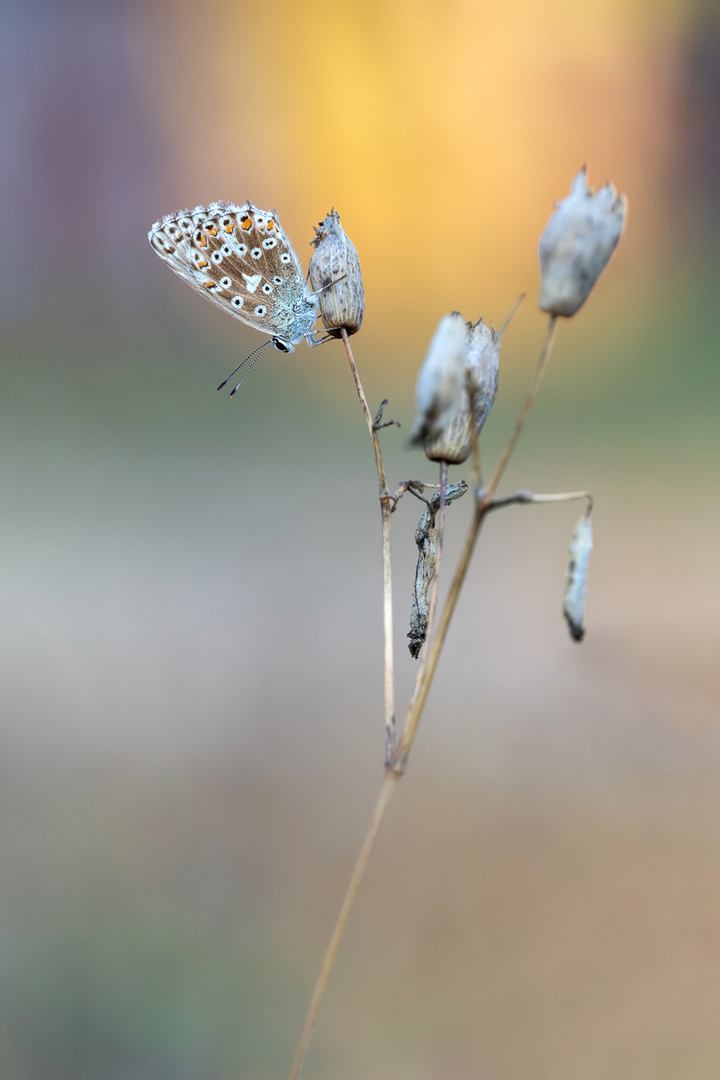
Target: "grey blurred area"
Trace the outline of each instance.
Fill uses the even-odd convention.
[[[264,356],[232,402],[214,387],[258,342],[176,282],[148,248],[146,228],[179,197],[171,182],[176,150],[160,124],[134,4],[118,3],[8,3],[0,9],[2,185],[7,259],[0,260],[3,354],[0,418],[2,706],[0,768],[0,1075],[25,1080],[267,1080],[287,1072],[317,967],[383,774],[379,511],[372,453],[340,344]],[[596,502],[585,642],[570,642],[561,614],[568,545],[580,508],[512,507],[487,520],[411,759],[362,889],[307,1059],[307,1077],[601,1080],[609,1075],[717,1077],[720,808],[717,433],[716,281],[703,262],[653,269],[650,289],[612,265],[581,319],[562,325],[547,382],[506,478],[506,491],[592,488]],[[404,424],[382,434],[391,479],[434,478],[434,466],[405,446],[412,420],[414,371],[428,344],[407,315],[390,341],[372,329],[372,309],[385,303],[367,279],[368,323],[353,342],[370,403]],[[545,327],[528,301],[502,351],[499,397],[482,436],[486,469],[497,459],[525,390]],[[393,520],[399,718],[416,670],[406,642],[420,505],[404,497]],[[460,547],[468,512],[463,499],[449,509],[443,589]],[[171,42],[176,42],[171,6],[159,5]]]

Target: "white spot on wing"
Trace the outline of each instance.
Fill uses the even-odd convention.
[[[258,274],[254,275],[250,275],[243,273],[242,275],[245,281],[247,288],[250,293],[254,293],[258,287],[262,279],[262,275]]]

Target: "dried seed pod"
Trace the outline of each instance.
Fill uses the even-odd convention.
[[[475,420],[478,437],[497,395],[499,372],[499,354],[501,339],[497,331],[480,320],[476,324],[468,326],[465,339],[465,375],[467,392],[460,395],[454,412],[447,421],[440,435],[436,438],[425,442],[425,453],[430,460],[461,464],[469,457],[472,447],[472,415],[469,393],[474,394]]]
[[[419,551],[413,588],[410,621],[410,629],[407,636],[410,640],[408,647],[412,658],[418,659],[427,635],[431,587],[435,572],[437,557],[437,531],[435,527],[435,513],[429,505],[424,512],[415,533],[415,541]]]
[[[419,373],[416,389],[417,412],[410,440],[411,444],[420,444],[439,437],[454,414],[461,398],[465,393],[465,355],[466,325],[460,313],[453,312],[440,320]]]
[[[541,268],[540,308],[552,315],[568,317],[574,315],[587,298],[599,276],[607,264],[619,240],[622,231],[627,201],[625,196],[617,194],[611,184],[607,184],[594,194],[587,184],[585,166],[573,179],[570,195],[558,203],[540,238],[539,253]]]
[[[418,659],[426,638],[429,614],[431,587],[435,572],[437,557],[437,532],[435,526],[435,520],[440,504],[440,494],[438,490],[429,500],[415,532],[415,541],[418,548],[418,558],[413,589],[410,619],[410,630],[407,636],[410,640],[408,648],[412,657]],[[447,505],[464,495],[469,488],[463,480],[447,487],[445,501]]]
[[[360,329],[363,319],[365,305],[360,263],[355,246],[342,228],[338,214],[333,208],[315,231],[316,237],[310,242],[316,249],[310,261],[309,272],[310,282],[320,306],[320,313],[329,336],[339,337],[343,328],[350,336]]]
[[[584,619],[585,599],[589,556],[593,546],[591,519],[587,514],[581,517],[577,524],[570,545],[570,560],[568,568],[563,613],[567,622],[571,636],[575,641],[580,642],[585,635]]]

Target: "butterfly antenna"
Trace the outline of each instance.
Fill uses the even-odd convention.
[[[256,361],[262,349],[254,351],[257,353],[253,357],[250,363],[239,381],[235,386],[231,392],[230,397],[234,396],[237,391]]]
[[[331,288],[346,278],[348,274],[343,274],[341,277],[334,279],[326,284],[315,290],[314,289],[313,296],[318,296],[326,290]],[[308,276],[307,281],[309,278],[309,272]]]
[[[249,361],[251,361],[250,366],[232,392],[231,397],[235,392],[247,373],[253,365],[259,354],[270,345],[271,341],[266,341],[254,349],[226,378],[217,388],[218,391],[222,389],[239,370]]]

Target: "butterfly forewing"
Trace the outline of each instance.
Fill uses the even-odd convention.
[[[217,201],[207,206],[165,217],[154,225],[148,235],[151,245],[179,276],[214,303],[247,324],[268,334],[289,349],[305,336],[310,335],[318,313],[318,303],[304,280],[300,263],[274,212],[261,210],[249,201],[241,206]]]

